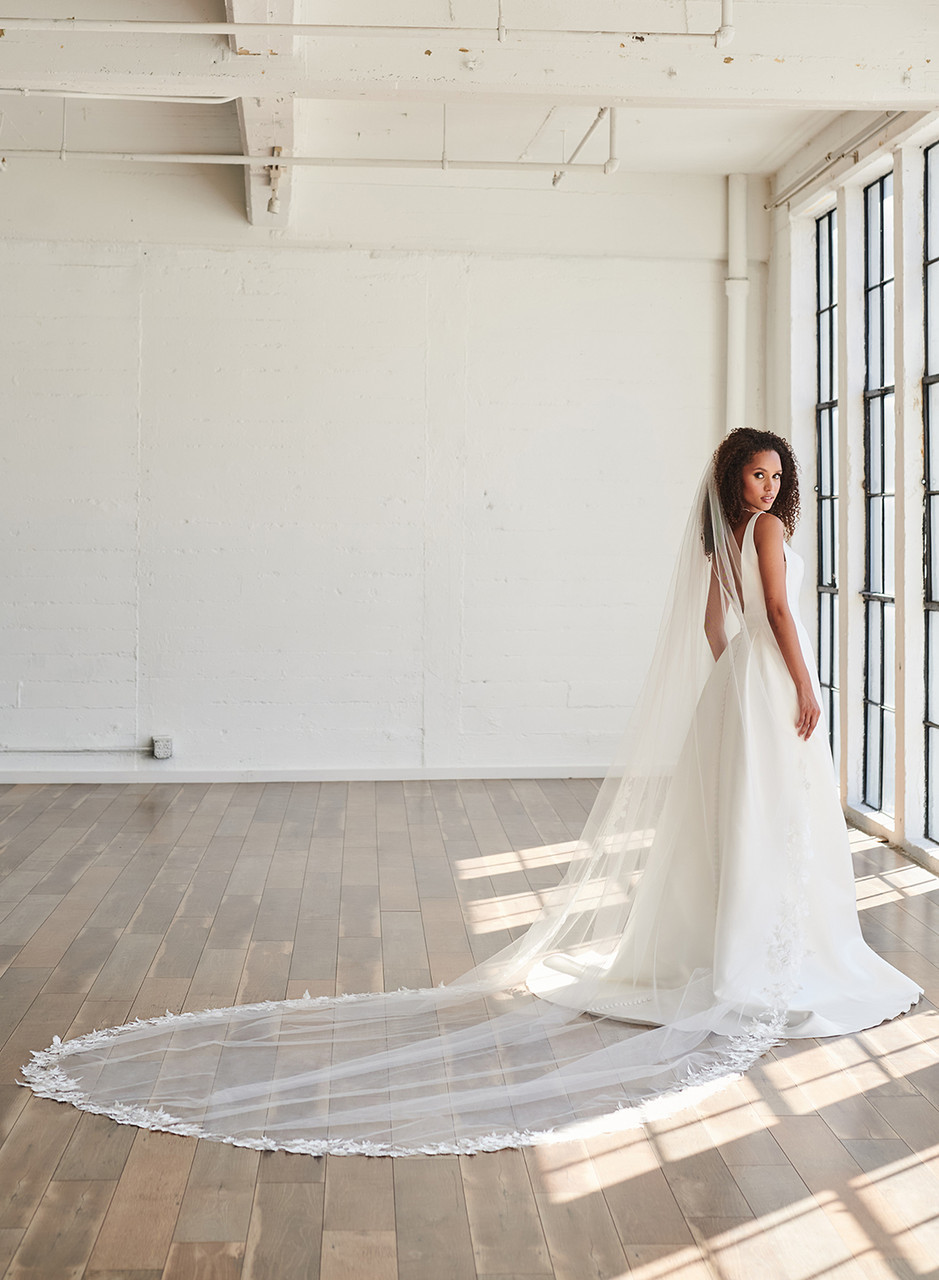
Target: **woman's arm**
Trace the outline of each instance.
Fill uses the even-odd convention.
[[[712,561],[711,572],[704,624],[705,633],[715,661],[719,659],[727,644],[725,624],[724,601],[716,566]]]
[[[799,736],[806,740],[810,737],[820,717],[820,709],[803,655],[794,620],[789,608],[786,590],[786,566],[784,550],[784,528],[781,521],[770,513],[766,513],[766,519],[758,518],[753,533],[764,593],[767,616],[779,648],[795,686],[798,699],[798,716],[796,725]]]

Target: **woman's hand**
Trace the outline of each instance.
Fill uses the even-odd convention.
[[[796,725],[799,736],[807,742],[816,726],[820,717],[820,708],[811,685],[807,684],[797,688],[798,704],[798,714]]]

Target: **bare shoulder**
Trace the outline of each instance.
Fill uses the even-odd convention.
[[[782,546],[785,538],[785,527],[780,519],[771,512],[764,512],[755,522],[753,533],[754,544],[758,551],[764,547],[768,549]]]

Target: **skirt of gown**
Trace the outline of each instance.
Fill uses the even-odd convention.
[[[922,990],[868,947],[860,931],[850,848],[823,721],[807,742],[796,732],[797,701],[794,686],[766,617],[750,520],[741,552],[747,623],[718,660],[704,688],[675,771],[624,934],[612,953],[556,956],[543,960],[528,978],[531,991],[560,1004],[634,1022],[661,1025],[695,1009],[725,1004],[736,1012],[784,1003],[786,1037],[835,1036],[873,1026],[911,1007]],[[819,694],[809,639],[797,616],[802,559],[786,548],[788,594],[807,665]]]

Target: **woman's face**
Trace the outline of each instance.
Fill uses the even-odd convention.
[[[751,511],[770,510],[779,492],[782,476],[782,464],[778,453],[774,450],[758,452],[743,465],[741,495],[743,502]]]

